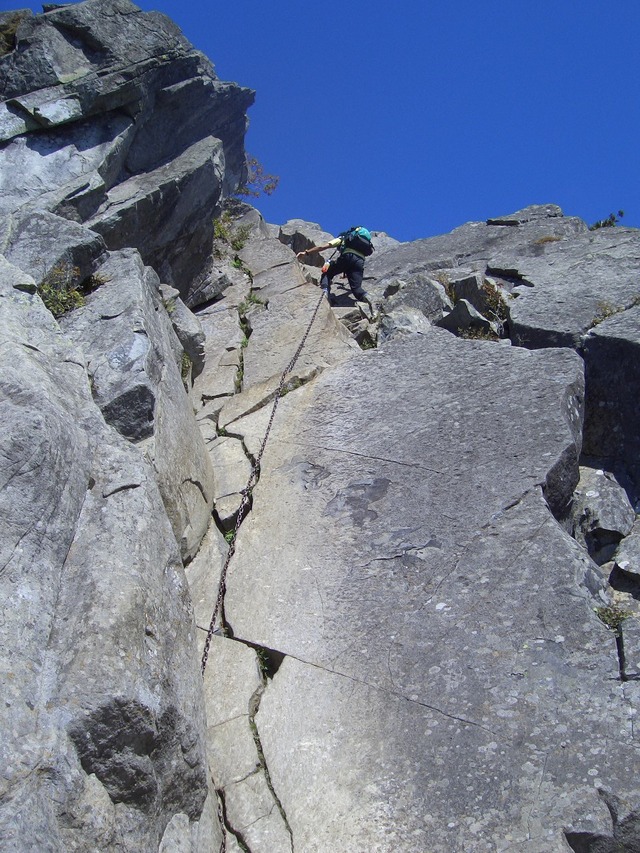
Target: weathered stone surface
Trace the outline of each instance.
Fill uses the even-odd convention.
[[[235,393],[239,367],[241,362],[241,350],[244,334],[240,325],[237,308],[233,305],[228,305],[226,301],[198,313],[197,316],[205,335],[204,345],[206,369],[194,382],[194,392],[203,405],[215,399],[219,399],[221,408],[226,399]]]
[[[207,632],[216,601],[221,570],[229,547],[215,524],[210,524],[198,552],[194,558],[188,565],[185,570],[191,593],[197,627]]]
[[[261,283],[270,300],[262,310],[255,310],[248,316],[252,332],[244,356],[244,372],[243,383],[245,388],[278,379],[295,352],[303,332],[310,320],[321,295],[316,288],[297,280],[296,287],[297,266],[289,253],[289,266],[283,267],[280,263],[281,255],[276,247],[289,251],[275,241],[264,241],[259,245],[267,250],[264,259],[251,268],[255,276],[264,275],[267,270],[277,278],[269,287],[263,279]],[[323,300],[307,341],[295,368],[296,375],[301,376],[321,369],[349,357],[355,345],[345,329],[337,323],[327,303]],[[247,248],[247,259],[251,259],[252,255]]]
[[[237,255],[255,276],[262,272],[293,262],[294,256],[290,248],[282,244],[279,240],[271,239],[259,243],[249,242]]]
[[[26,202],[86,223],[105,236],[109,248],[136,247],[168,282],[176,285],[187,300],[190,286],[200,287],[210,265],[213,236],[211,211],[243,180],[245,168],[244,141],[246,110],[253,100],[253,91],[217,80],[210,63],[187,42],[170,20],[156,13],[144,13],[127,0],[88,0],[25,19],[17,31],[17,48],[0,59],[3,104],[0,109],[0,137],[11,142],[1,153],[3,182],[9,181],[1,203],[6,211]]]
[[[436,321],[436,325],[451,332],[458,333],[463,330],[476,329],[486,332],[490,331],[491,326],[489,321],[483,316],[465,299],[458,299],[450,312],[446,313],[442,318]]]
[[[3,773],[0,800],[0,836],[4,850],[154,849],[175,812],[187,813],[191,822],[199,819],[207,792],[203,734],[202,688],[193,654],[195,628],[178,550],[152,472],[139,453],[106,426],[91,398],[81,353],[60,330],[37,296],[11,286],[2,279],[0,286],[2,453],[4,474],[0,490],[0,522],[2,606],[0,671],[4,692],[1,712]]]
[[[568,217],[558,217],[553,210],[551,216],[534,217],[529,207],[527,220],[516,226],[494,225],[478,222],[470,222],[445,235],[404,243],[379,255],[375,253],[367,262],[366,273],[368,278],[381,279],[392,276],[406,277],[414,273],[446,268],[463,267],[484,271],[489,261],[495,256],[504,252],[511,252],[515,257],[530,249],[531,253],[542,252],[550,240],[570,238],[587,230],[586,224],[581,220]],[[541,211],[546,210],[547,206],[538,206]]]
[[[278,240],[289,247],[296,254],[316,246],[324,245],[333,239],[333,235],[323,230],[318,223],[307,222],[300,219],[291,219],[279,228]],[[305,262],[312,266],[321,267],[325,261],[325,256],[315,253],[305,257]],[[331,254],[329,249],[326,255]]]
[[[131,246],[138,248],[145,262],[154,266],[165,281],[176,286],[184,296],[188,293],[187,268],[192,275],[191,257],[184,257],[193,247],[193,231],[206,232],[201,238],[203,242],[212,241],[213,225],[206,219],[221,197],[224,159],[222,143],[213,136],[192,144],[181,156],[151,172],[137,175],[117,185],[107,193],[106,199],[87,224],[103,236],[110,250]]]
[[[215,494],[214,507],[223,529],[231,529],[234,524],[242,498],[242,492],[248,483],[252,466],[241,443],[238,439],[228,436],[223,436],[210,444],[208,448],[215,477]]]
[[[552,346],[579,346],[582,339],[595,324],[608,315],[626,310],[638,296],[637,280],[640,273],[640,232],[636,229],[605,229],[575,235],[568,239],[537,244],[531,253],[520,252],[517,258],[494,256],[490,263],[491,271],[511,276],[521,281],[515,289],[518,296],[510,310],[511,335],[515,344],[531,347]]]
[[[384,231],[375,231],[375,230],[371,232],[372,236],[372,242],[374,246],[375,254],[378,256],[384,252],[401,244],[398,240],[392,237]]]
[[[392,311],[384,313],[380,323],[377,342],[382,343],[400,336],[419,334],[426,334],[431,329],[431,324],[422,312],[415,308],[406,305],[402,305]]]
[[[0,413],[0,601],[0,730],[0,848],[11,850],[185,851],[348,853],[407,851],[632,851],[638,847],[640,790],[633,760],[639,645],[635,530],[618,542],[636,518],[624,495],[588,497],[589,521],[573,541],[566,532],[582,444],[594,467],[612,470],[637,503],[638,231],[618,228],[594,233],[553,205],[539,205],[407,245],[376,231],[365,283],[381,313],[379,331],[344,288],[335,309],[319,301],[317,266],[303,269],[295,259],[296,241],[325,242],[329,235],[310,223],[286,223],[281,233],[249,205],[224,201],[245,177],[243,139],[252,92],[217,80],[211,66],[162,15],[143,13],[126,0],[92,0],[25,14],[0,61],[0,252]],[[262,449],[279,381],[317,307],[317,317],[281,400],[226,581],[226,592],[206,674],[208,748],[198,656],[213,611],[228,545],[210,517],[214,497],[219,527],[231,525],[252,457]],[[102,264],[85,308],[55,323],[35,291],[45,272],[63,262],[70,283],[82,283],[104,261],[105,241],[111,246],[138,247],[156,274],[128,249]],[[433,325],[451,307],[450,298],[496,322],[516,343],[545,351],[459,340]],[[153,416],[136,420],[136,406],[116,404],[121,423],[140,423],[144,437],[135,448],[107,425],[93,401],[124,382],[152,397]],[[627,665],[606,620],[611,602],[631,613],[621,627]],[[232,214],[235,242],[213,230],[222,209]],[[175,538],[188,565],[197,633]],[[183,350],[202,371],[190,390]],[[185,305],[202,305],[204,340]],[[583,362],[586,368],[586,411],[583,442]]]
[[[205,679],[208,728],[208,749],[216,787],[224,795],[226,820],[230,838],[239,837],[248,848],[259,853],[291,853],[291,839],[265,776],[263,761],[258,752],[253,720],[264,688],[265,676],[260,672],[256,652],[237,642],[215,637],[211,645],[210,660]]]
[[[6,237],[0,241],[0,249],[8,260],[29,274],[38,282],[47,279],[63,278],[71,285],[77,285],[94,272],[106,254],[105,244],[99,236],[87,228],[46,212],[9,216]]]
[[[580,467],[580,480],[576,489],[571,512],[573,535],[588,551],[593,560],[601,565],[609,561],[621,539],[630,534],[635,521],[635,512],[624,490],[617,482],[613,475],[603,470]]]
[[[512,214],[500,217],[493,217],[487,220],[487,225],[502,225],[515,226],[537,221],[563,217],[563,210],[558,206],[551,203],[546,205],[532,205],[527,207]]]
[[[442,318],[445,309],[450,310],[453,306],[446,293],[443,284],[420,273],[411,276],[406,279],[394,278],[385,283],[383,294],[385,314],[390,314],[396,311],[400,306],[416,308],[433,323]]]
[[[167,285],[161,285],[162,297],[171,320],[172,326],[185,353],[189,357],[191,364],[191,375],[194,380],[203,371],[205,360],[205,333],[198,319],[186,306],[179,296],[179,292]]]
[[[181,348],[161,301],[158,278],[151,269],[144,266],[136,250],[125,250],[113,254],[101,268],[101,275],[107,282],[88,296],[86,306],[60,319],[64,330],[86,353],[94,397],[108,421],[123,435],[134,442],[146,439],[145,452],[152,461],[166,508],[184,557],[189,558],[194,555],[207,528],[213,503],[213,473],[203,440],[195,422],[180,376]]]
[[[566,471],[567,453],[576,479],[581,363],[571,352],[555,350],[536,354],[490,344],[458,341],[433,328],[429,334],[361,356],[367,388],[345,363],[284,400],[254,495],[254,511],[241,530],[226,600],[226,614],[235,636],[288,655],[262,699],[257,721],[270,774],[299,848],[312,850],[467,849],[496,842],[538,852],[561,849],[564,828],[607,831],[606,813],[599,816],[593,779],[632,801],[639,795],[627,749],[630,719],[622,688],[612,679],[617,669],[614,643],[593,612],[601,582],[587,555],[555,522],[536,489],[553,471],[566,472],[556,488],[556,507],[567,501],[574,486]],[[265,425],[262,411],[236,424],[251,447]],[[464,409],[457,388],[459,375],[465,378]],[[608,754],[591,751],[605,737]],[[486,383],[501,391],[493,402]],[[334,779],[330,793],[320,780]],[[586,702],[595,716],[584,716]]]

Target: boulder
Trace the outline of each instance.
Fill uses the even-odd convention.
[[[7,259],[30,275],[39,283],[47,284],[54,289],[58,287],[75,287],[89,277],[98,267],[106,255],[106,248],[103,240],[88,228],[43,211],[26,214],[14,214],[7,218],[7,229],[4,236],[0,241],[0,248]]]
[[[323,230],[319,224],[305,221],[300,219],[290,219],[279,230],[278,239],[284,244],[290,247],[295,254],[317,246],[324,245],[333,239],[333,235]],[[305,262],[312,266],[322,267],[326,258],[318,252],[305,257]]]
[[[452,309],[452,304],[442,284],[424,274],[416,273],[404,279],[396,278],[379,282],[376,288],[376,293],[380,292],[383,286],[382,297],[385,301],[385,313],[395,312],[400,306],[416,308],[432,323],[442,319],[444,311]]]
[[[208,525],[213,502],[213,475],[204,442],[195,422],[180,375],[182,350],[162,303],[157,275],[143,264],[135,249],[112,253],[99,272],[106,282],[87,298],[86,305],[61,319],[63,330],[86,354],[94,398],[108,422],[129,440],[136,442],[146,439],[144,450],[152,462],[163,498],[184,558],[189,559],[195,554]]]
[[[587,550],[594,561],[600,565],[610,561],[615,550],[620,541],[631,533],[635,520],[635,513],[625,491],[617,482],[612,474],[601,469],[580,467],[580,479],[574,494],[571,513],[573,535]]]
[[[420,334],[426,334],[431,329],[431,324],[422,312],[415,308],[403,305],[390,311],[386,311],[382,316],[379,327],[378,342],[382,343],[401,336]]]
[[[488,334],[491,330],[491,323],[482,315],[465,299],[459,299],[454,305],[451,311],[443,315],[442,318],[436,321],[436,325],[449,331],[458,334],[465,331],[476,330]]]

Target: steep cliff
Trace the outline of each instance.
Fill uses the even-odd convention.
[[[5,54],[0,59],[0,436],[1,848],[10,851],[227,851],[329,853],[444,851],[637,851],[640,847],[640,786],[637,782],[640,560],[637,370],[640,231],[615,227],[594,231],[553,205],[540,205],[407,244],[377,232],[364,280],[376,310],[358,304],[338,281],[334,308],[320,296],[318,267],[301,265],[294,253],[331,236],[311,222],[267,225],[256,210],[229,198],[244,178],[244,130],[253,92],[218,80],[209,61],[190,46],[170,20],[121,0],[88,0],[33,16],[25,11],[0,15]]]

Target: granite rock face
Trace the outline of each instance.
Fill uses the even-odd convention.
[[[0,848],[12,851],[142,851],[150,853],[341,853],[637,851],[640,834],[640,793],[635,762],[640,654],[638,563],[637,230],[614,228],[595,232],[554,205],[536,205],[437,237],[402,244],[380,231],[365,270],[373,307],[366,312],[337,281],[333,311],[317,287],[319,268],[299,265],[294,252],[332,236],[301,219],[272,227],[247,204],[223,200],[243,180],[245,112],[253,93],[222,81],[168,19],[119,0],[89,0],[38,14],[0,15],[0,363],[0,658],[1,708]],[[54,307],[51,291],[71,291],[76,309]],[[203,680],[197,664],[209,641]]]
[[[0,267],[1,354],[2,459],[1,512],[2,656],[2,790],[0,796],[0,839],[5,850],[155,850],[172,815],[180,813],[195,827],[202,816],[208,792],[201,685],[195,664],[193,615],[178,548],[151,468],[139,452],[106,424],[91,396],[83,352],[62,332],[37,295],[24,290],[29,277],[3,260]]]
[[[183,348],[173,330],[169,314],[163,309],[157,273],[143,264],[136,250],[123,250],[112,254],[99,270],[106,283],[87,296],[86,305],[61,318],[61,327],[88,357],[87,369],[94,398],[106,420],[131,442],[143,442],[144,453],[153,464],[165,505],[184,559],[194,557],[209,524],[213,502],[213,470],[182,382],[181,371]]]

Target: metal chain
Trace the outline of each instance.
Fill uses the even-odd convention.
[[[201,662],[201,674],[204,679],[212,638],[215,631],[215,623],[221,610],[226,590],[226,579],[229,565],[234,554],[237,534],[244,518],[249,504],[252,491],[258,480],[260,464],[274,420],[277,408],[283,392],[287,375],[292,371],[300,355],[309,335],[324,297],[323,293],[316,305],[311,318],[300,343],[289,363],[282,374],[276,393],[268,425],[258,453],[253,463],[248,483],[241,493],[242,497],[235,525],[229,542],[229,546],[224,564],[221,572],[216,601],[208,630]]]

